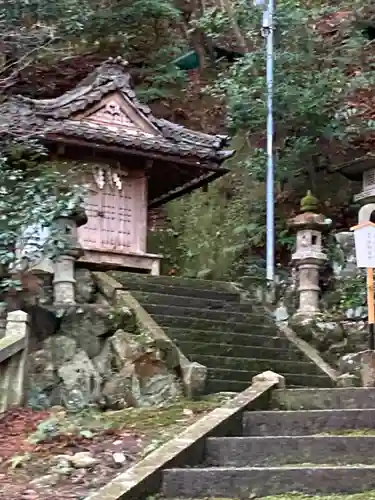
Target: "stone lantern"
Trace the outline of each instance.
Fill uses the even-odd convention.
[[[53,281],[54,305],[59,306],[75,305],[75,261],[84,253],[78,241],[78,228],[87,222],[86,213],[82,210],[76,210],[66,216],[62,216],[55,220],[54,230],[63,240],[65,249],[62,254],[58,257],[54,263],[54,277]]]
[[[360,203],[361,207],[358,214],[358,223],[369,221],[373,212],[375,212],[375,168],[369,168],[362,172],[362,191],[354,196],[354,201]]]
[[[322,248],[322,233],[326,232],[331,225],[331,220],[318,212],[319,203],[317,199],[308,191],[306,196],[301,201],[300,210],[300,214],[289,221],[289,225],[296,233],[296,251],[291,257],[297,268],[298,276],[299,306],[294,318],[309,319],[320,313],[319,306],[319,268],[328,259]]]

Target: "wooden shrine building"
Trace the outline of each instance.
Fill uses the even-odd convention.
[[[147,253],[147,211],[204,185],[221,176],[228,171],[220,165],[234,152],[223,150],[228,144],[228,137],[201,133],[153,116],[150,109],[137,100],[125,62],[120,58],[106,62],[83,80],[76,88],[57,98],[40,100],[17,96],[0,106],[0,127],[4,129],[10,124],[38,139],[47,146],[52,159],[79,161],[93,167],[82,169],[82,181],[90,186],[85,204],[88,221],[78,229],[79,240],[84,252],[80,260],[87,264],[103,267],[117,267],[142,270],[158,275],[161,256]]]

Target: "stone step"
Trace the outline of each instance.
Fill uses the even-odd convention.
[[[277,336],[278,331],[275,324],[262,323],[259,319],[252,320],[245,322],[239,323],[231,321],[217,321],[201,318],[193,318],[189,317],[168,315],[152,314],[154,320],[162,326],[182,329],[197,330],[213,331],[262,335],[268,335]]]
[[[372,453],[375,445],[375,436],[349,436],[336,435],[332,436],[287,436],[255,437],[235,437],[207,438],[205,446],[205,465],[212,466],[242,467],[253,466],[283,466],[307,463],[312,464],[349,465],[362,464],[375,465]]]
[[[272,394],[271,408],[276,409],[291,410],[316,409],[370,409],[375,408],[375,388],[362,388],[318,389],[301,389],[274,390]]]
[[[215,311],[224,311],[229,310],[235,312],[251,313],[260,314],[264,314],[260,306],[255,304],[242,302],[234,303],[234,301],[197,297],[173,295],[166,293],[157,293],[138,291],[132,291],[132,295],[142,304],[147,304],[184,307],[203,309],[209,309]]]
[[[369,430],[373,429],[375,435],[375,409],[342,409],[340,410],[318,410],[284,411],[255,411],[245,412],[243,416],[243,432],[245,436],[279,436],[283,435],[294,436],[303,436],[314,434],[334,432],[343,434],[348,431],[365,430]]]
[[[202,319],[225,322],[247,323],[249,326],[253,321],[254,323],[267,321],[266,314],[258,311],[253,313],[251,312],[247,313],[237,312],[232,309],[225,311],[200,308],[184,307],[169,305],[161,305],[149,303],[144,304],[145,309],[152,315],[169,315],[181,317],[187,317],[193,319]],[[270,323],[272,320],[270,317],[269,319]]]
[[[147,283],[140,283],[121,283],[124,289],[132,292],[161,294],[179,297],[188,297],[222,301],[234,303],[240,303],[240,295],[235,293],[223,291],[198,289],[177,286],[171,285],[171,286],[159,284]]]
[[[357,465],[359,466],[327,466],[260,467],[231,468],[227,467],[180,469],[166,469],[163,474],[162,492],[166,498],[231,498],[235,499],[244,498],[260,498],[264,496],[275,495],[291,492],[301,492],[306,495],[345,493],[357,493],[375,489],[375,466]]]
[[[177,286],[205,290],[212,290],[231,291],[229,283],[224,281],[215,281],[192,278],[185,278],[177,276],[167,276],[163,275],[159,276],[152,276],[147,274],[135,273],[130,273],[119,271],[111,271],[107,273],[122,284],[137,283],[148,283],[166,286]]]
[[[239,372],[238,370],[234,375],[232,370],[212,369],[209,372],[209,376],[206,387],[206,393],[209,394],[221,392],[241,392],[248,388],[251,384],[252,377],[259,374],[259,372],[244,372],[243,380],[237,380],[233,377],[238,376]],[[332,383],[328,377],[315,375],[290,374],[285,372],[281,375],[285,377],[287,385],[293,387],[311,387],[322,388],[331,387]]]
[[[283,359],[291,361],[306,361],[306,356],[294,346],[290,344],[289,349],[281,349],[247,345],[238,345],[227,343],[216,343],[216,333],[211,333],[212,342],[176,341],[177,344],[183,353],[189,357],[189,355],[203,355],[226,356],[265,359]]]
[[[222,343],[232,345],[246,346],[259,348],[260,347],[269,348],[277,350],[293,349],[291,342],[287,338],[280,336],[262,335],[258,335],[242,333],[233,333],[225,331],[215,331],[214,334],[212,330],[199,330],[184,328],[176,328],[166,327],[165,331],[169,337],[178,343],[185,342],[194,342],[211,343],[209,342]]]
[[[322,373],[314,363],[310,362],[283,360],[280,355],[275,359],[262,359],[238,357],[207,355],[198,355],[192,354],[188,357],[194,361],[196,361],[210,368],[220,367],[222,369],[229,369],[233,371],[243,371],[256,372],[260,373],[264,371],[271,370],[277,373],[289,373],[305,375],[308,374],[319,375]]]

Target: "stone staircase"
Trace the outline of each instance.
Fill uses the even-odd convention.
[[[268,411],[246,411],[242,413],[242,421],[223,437],[207,437],[204,444],[203,462],[193,467],[167,469],[163,470],[162,497],[171,499],[228,498],[244,499],[261,498],[266,496],[292,494],[279,499],[295,498],[292,493],[307,495],[322,495],[364,492],[355,499],[375,498],[375,477],[375,461],[373,454],[375,443],[375,389],[280,389],[273,391]],[[339,500],[342,496],[333,496]]]
[[[240,294],[232,289],[230,283],[162,276],[150,276],[132,273],[112,272],[110,274],[133,295],[189,359],[200,363],[208,367],[209,373],[207,388],[208,393],[227,391],[240,392],[246,388],[254,375],[270,369],[284,376],[288,386],[328,387],[332,384],[330,379],[293,344],[279,333],[271,316],[267,315],[263,307],[255,302],[244,303],[241,299]]]

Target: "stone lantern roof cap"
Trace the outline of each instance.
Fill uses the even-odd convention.
[[[308,190],[306,194],[301,200],[300,205],[300,209],[301,213],[310,212],[317,212],[319,208],[319,200],[313,195],[312,194],[310,190]]]
[[[322,214],[318,213],[319,205],[319,201],[308,189],[306,196],[301,199],[300,205],[300,209],[301,213],[296,216],[292,218],[288,221],[288,225],[296,230],[310,229],[314,229],[323,232],[329,229],[332,223],[333,222]]]

